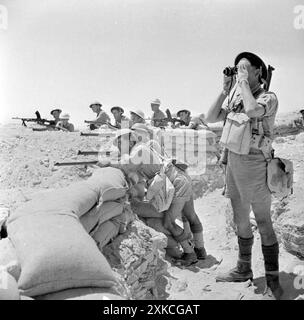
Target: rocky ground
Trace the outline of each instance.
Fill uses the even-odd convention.
[[[255,278],[254,283],[232,284],[221,284],[215,282],[215,275],[219,272],[234,266],[237,255],[237,242],[228,218],[231,212],[228,201],[221,194],[223,179],[221,168],[217,167],[209,170],[205,176],[200,180],[196,177],[195,187],[197,198],[195,202],[196,210],[204,226],[204,233],[208,258],[194,266],[187,268],[177,267],[168,260],[161,266],[158,275],[152,270],[145,268],[138,273],[138,278],[132,283],[134,291],[133,298],[176,299],[190,300],[195,299],[262,299],[262,293],[264,288],[263,263],[259,233],[255,230],[255,242],[253,251],[254,271]],[[109,147],[109,142],[96,137],[81,137],[78,132],[73,133],[55,132],[34,132],[27,128],[23,128],[17,125],[10,125],[0,127],[1,172],[0,179],[0,207],[13,210],[21,203],[31,198],[32,194],[50,188],[55,188],[68,185],[72,182],[84,179],[89,175],[89,171],[83,166],[71,167],[55,167],[54,163],[58,161],[97,159],[93,156],[85,157],[76,156],[79,149],[86,150],[103,147]],[[296,286],[297,274],[304,271],[304,204],[303,196],[304,182],[304,134],[294,136],[280,137],[276,139],[275,147],[277,155],[293,160],[295,171],[295,179],[294,194],[287,200],[281,201],[275,200],[273,207],[273,217],[280,240],[280,257],[282,285],[285,290],[284,299],[294,299],[304,293],[304,289]],[[117,243],[131,250],[142,250],[142,247],[136,248],[135,242],[146,237],[146,231],[141,232],[139,227],[134,233],[131,229],[113,244],[105,248],[105,254],[109,259]],[[119,259],[112,256],[112,264],[116,261],[115,271],[126,277],[127,270],[123,270],[124,262],[133,263],[126,256],[120,255]],[[145,254],[150,266],[156,258],[146,247]],[[143,279],[147,285],[151,295],[147,295],[140,284]],[[134,240],[133,244],[127,243],[128,236],[133,233]],[[156,241],[160,247],[164,246],[162,238],[155,237]]]

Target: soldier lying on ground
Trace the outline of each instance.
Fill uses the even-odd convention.
[[[64,114],[60,117],[60,121],[57,123],[56,128],[57,129],[68,132],[73,132],[74,130],[74,126],[71,122],[70,124],[69,121],[70,117],[69,114]]]
[[[115,106],[111,108],[111,113],[112,113],[115,120],[115,122],[114,127],[120,129],[123,127],[127,128],[129,125],[130,120],[124,115],[124,110],[123,108],[118,106]]]
[[[102,104],[98,102],[97,102],[90,104],[89,109],[90,107],[95,114],[96,112],[96,119],[92,121],[85,121],[85,122],[90,124],[90,129],[93,130],[97,129],[101,126],[107,124],[109,121],[110,123],[110,118],[106,112],[102,110]]]
[[[60,109],[54,109],[49,113],[54,117],[54,122],[50,124],[52,125],[55,125],[55,127],[60,120],[60,115],[62,112],[62,110]]]
[[[174,124],[174,128],[182,128],[189,129],[198,130],[204,127],[204,128],[208,128],[207,124],[206,123],[204,114],[200,114],[200,115],[196,117],[192,117],[191,115],[191,111],[190,111],[186,109],[182,109],[177,112],[177,117],[184,122],[182,123],[184,124],[177,123],[175,126]]]
[[[153,112],[152,118],[151,121],[151,125],[155,127],[164,127],[168,125],[168,120],[167,122],[166,116],[162,110],[160,110],[160,107],[161,103],[159,99],[156,99],[151,102],[151,108]]]

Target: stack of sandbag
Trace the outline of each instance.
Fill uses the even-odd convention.
[[[16,250],[17,256],[21,266],[21,272],[18,282],[19,291],[26,296],[34,297],[73,288],[110,288],[114,286],[116,281],[111,269],[103,254],[99,251],[94,241],[83,227],[79,219],[93,208],[99,209],[108,201],[120,199],[126,195],[127,185],[123,174],[120,170],[112,168],[103,168],[97,170],[87,181],[75,183],[68,187],[49,192],[35,197],[12,213],[8,221],[8,234]]]
[[[87,232],[92,236],[100,250],[118,235],[124,233],[127,227],[135,218],[130,206],[123,201],[118,200],[116,201],[108,201],[103,203],[100,207],[96,206],[87,213],[80,218],[80,221]]]

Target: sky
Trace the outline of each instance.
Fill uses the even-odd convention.
[[[0,0],[0,4],[8,10],[8,27],[0,30],[0,123],[12,122],[11,117],[35,117],[34,112],[39,110],[43,118],[50,118],[50,110],[55,107],[69,113],[74,124],[81,125],[84,119],[94,119],[88,104],[98,100],[108,112],[111,106],[119,105],[125,108],[128,116],[130,110],[143,110],[147,116],[151,116],[150,101],[156,98],[161,100],[164,109],[168,107],[174,112],[181,108],[189,108],[193,114],[206,112],[222,88],[222,70],[233,63],[235,56],[241,51],[251,51],[261,56],[266,63],[275,67],[271,88],[278,96],[280,113],[304,108],[304,29],[297,30],[294,25],[297,15],[294,11],[297,5],[304,5],[304,0],[89,0]]]

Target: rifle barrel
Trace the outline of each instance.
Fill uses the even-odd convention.
[[[80,135],[83,136],[98,136],[102,137],[107,138],[115,137],[116,134],[114,132],[112,133],[101,133],[103,132],[97,133],[89,133],[81,132]]]
[[[97,159],[96,161],[87,161],[71,162],[57,162],[53,165],[56,166],[65,166],[82,165],[93,165],[98,163]]]
[[[85,151],[79,150],[77,155],[104,155],[109,156],[115,151],[97,151],[91,150]]]

